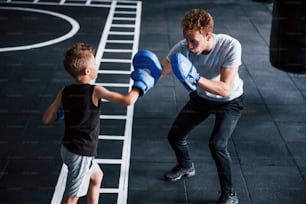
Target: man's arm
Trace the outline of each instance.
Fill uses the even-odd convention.
[[[162,71],[160,78],[162,78],[172,71],[172,67],[168,59],[166,58],[164,58],[161,62],[163,68]]]
[[[229,94],[233,87],[235,79],[238,73],[238,67],[228,68],[224,67],[226,68],[222,68],[221,71],[220,81],[217,81],[209,80],[201,76],[199,81],[198,84],[199,87],[213,94],[219,95],[224,97],[228,95],[230,95]]]

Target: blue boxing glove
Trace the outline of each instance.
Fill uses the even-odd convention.
[[[64,120],[64,110],[62,106],[60,106],[59,109],[58,108],[56,115],[57,113],[55,121],[62,120]]]
[[[140,95],[142,95],[146,94],[148,90],[154,86],[154,77],[150,75],[151,74],[146,71],[148,70],[142,69],[136,69],[131,73],[131,77],[134,81],[133,88],[136,88],[140,90]]]
[[[152,52],[148,50],[141,50],[137,52],[133,58],[133,66],[135,71],[139,69],[144,70],[151,75],[154,79],[154,86],[157,84],[158,80],[159,79],[162,72],[162,66],[159,61],[156,55]]]
[[[171,55],[170,60],[171,65],[174,73],[178,79],[184,86],[189,92],[195,91],[197,88],[197,84],[200,78],[200,76],[196,69],[193,65],[188,58],[186,58],[183,54],[179,53],[174,53],[176,54]]]

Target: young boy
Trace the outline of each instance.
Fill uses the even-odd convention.
[[[154,78],[147,72],[138,69],[132,72],[131,76],[134,80],[134,84],[132,89],[126,96],[116,92],[110,91],[103,87],[90,84],[97,76],[98,68],[94,56],[94,47],[83,43],[78,43],[65,53],[64,66],[67,72],[75,79],[75,83],[65,87],[59,91],[56,98],[43,115],[42,120],[43,124],[48,124],[63,116],[65,121],[65,130],[61,150],[61,155],[63,162],[68,166],[68,173],[65,191],[62,203],[68,204],[77,203],[79,197],[87,194],[87,204],[97,204],[99,199],[99,191],[103,177],[103,173],[94,159],[96,155],[100,125],[100,107],[102,98],[112,102],[124,105],[131,105],[135,103],[139,96],[143,94],[150,88],[154,86]],[[142,55],[139,60],[142,61]]]

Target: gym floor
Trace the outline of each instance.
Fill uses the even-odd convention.
[[[53,99],[60,88],[73,82],[62,66],[63,53],[76,42],[86,42],[97,47],[96,57],[101,70],[95,83],[123,93],[127,92],[131,84],[129,77],[132,56],[139,49],[152,50],[161,59],[166,55],[171,47],[182,38],[180,21],[186,12],[193,8],[203,8],[211,13],[215,21],[215,33],[226,33],[238,39],[242,45],[242,63],[239,72],[244,81],[245,109],[237,127],[230,141],[229,148],[232,156],[234,184],[241,204],[276,204],[306,203],[306,75],[288,73],[272,67],[269,61],[269,42],[272,17],[272,4],[259,3],[251,0],[171,0],[117,1],[93,0],[0,0],[0,97],[0,204],[47,203],[58,203],[62,190],[65,175],[59,153],[64,126],[60,121],[48,126],[42,125],[40,121],[43,112]],[[188,99],[188,93],[173,75],[169,74],[133,106],[128,108],[116,105],[103,101],[101,109],[101,133],[97,158],[105,174],[101,189],[100,204],[213,204],[219,195],[219,186],[215,166],[209,152],[207,143],[213,122],[213,117],[202,123],[189,134],[189,143],[196,170],[196,176],[171,183],[163,181],[163,174],[175,165],[175,158],[167,140],[167,133],[178,112]],[[85,198],[81,198],[79,203],[85,203]]]

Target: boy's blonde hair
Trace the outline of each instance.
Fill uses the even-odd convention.
[[[82,75],[83,74],[83,70],[87,67],[89,61],[94,53],[94,47],[90,45],[83,43],[77,43],[65,53],[64,60],[64,66],[67,72],[70,74],[75,78]]]
[[[181,24],[183,31],[184,34],[189,31],[193,30],[197,30],[198,31],[202,34],[205,35],[209,32],[213,32],[214,22],[212,17],[209,13],[204,10],[200,9],[193,9],[186,13],[186,14],[181,22]]]

